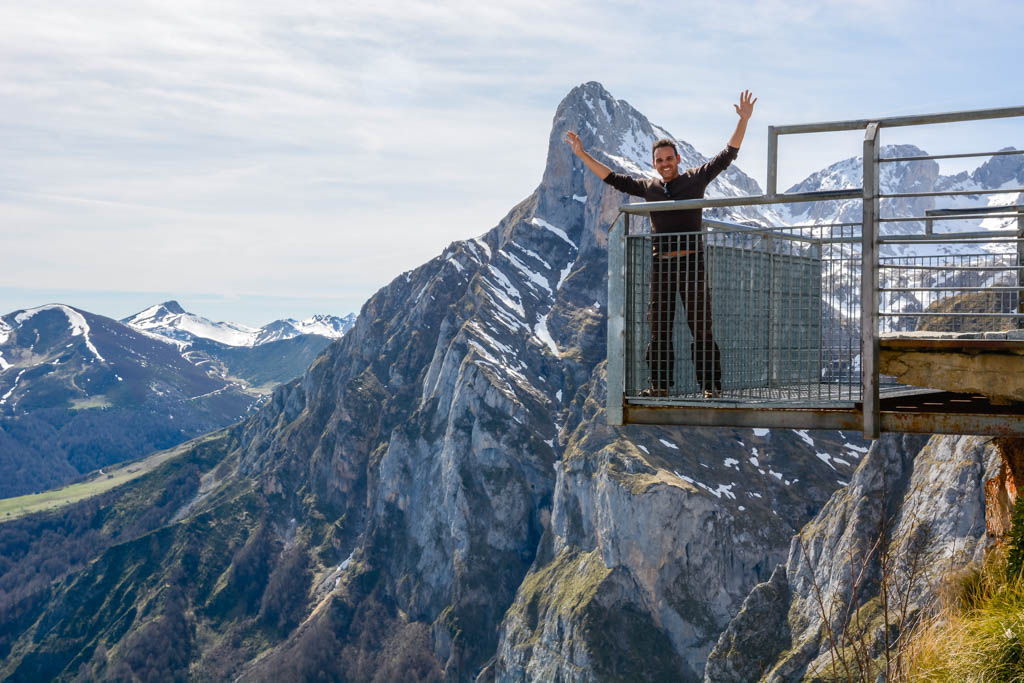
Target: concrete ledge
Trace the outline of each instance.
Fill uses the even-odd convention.
[[[885,333],[879,336],[883,343],[889,340],[973,340],[978,339],[1024,341],[1024,329],[1012,329],[1012,330],[977,332],[943,332],[921,331],[908,331]]]
[[[1003,339],[916,339],[910,344],[900,344],[911,340],[898,339],[880,341],[880,372],[894,377],[902,384],[934,388],[957,393],[974,393],[989,397],[995,403],[1024,402],[1024,343]]]

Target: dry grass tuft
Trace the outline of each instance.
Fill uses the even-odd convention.
[[[1005,550],[993,550],[982,565],[970,567],[950,575],[941,592],[941,608],[936,616],[920,624],[907,645],[906,668],[901,679],[913,681],[990,681],[1024,682],[1024,576],[1008,574]]]

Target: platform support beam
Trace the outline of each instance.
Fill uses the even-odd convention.
[[[863,434],[866,439],[878,439],[880,432],[879,369],[878,312],[879,297],[878,280],[879,154],[879,122],[872,122],[867,124],[863,146],[863,185],[861,304],[861,361]]]

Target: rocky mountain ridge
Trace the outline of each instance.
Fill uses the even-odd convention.
[[[250,347],[231,347],[199,336],[188,342],[172,339],[63,304],[50,304],[0,316],[0,473],[0,498],[56,488],[88,472],[163,449],[244,418],[258,406],[272,387],[299,375],[331,340],[324,336],[307,334]]]
[[[454,243],[423,266],[400,275],[367,302],[349,333],[318,356],[302,377],[277,389],[261,411],[112,498],[107,517],[82,507],[76,517],[101,539],[94,554],[61,570],[59,582],[31,590],[11,590],[3,608],[0,653],[5,677],[145,677],[157,661],[160,675],[204,678],[376,680],[703,679],[705,661],[753,587],[770,579],[790,552],[792,538],[854,474],[867,449],[858,435],[838,432],[606,426],[604,412],[607,231],[623,198],[586,171],[561,139],[570,128],[617,170],[644,170],[650,142],[665,132],[595,82],[572,89],[555,113],[544,175],[539,188],[481,237]],[[756,193],[756,183],[734,166],[709,189],[713,196]],[[158,514],[145,517],[141,489],[158,483],[169,493]],[[731,220],[773,220],[777,217],[750,208],[715,213]],[[1,526],[34,539],[38,518]],[[689,145],[679,144],[688,165],[704,160]],[[28,542],[19,558],[35,558],[46,549]],[[0,578],[20,575],[16,560]]]
[[[352,327],[356,316],[352,314],[342,317],[325,314],[318,314],[300,321],[290,318],[277,320],[258,328],[231,322],[213,322],[204,317],[187,311],[176,301],[172,300],[149,307],[120,321],[140,330],[189,344],[198,340],[208,340],[228,346],[251,347],[308,334],[313,334],[333,339],[339,338]]]
[[[926,192],[1010,189],[1024,186],[1024,156],[995,156],[986,160],[970,173],[965,171],[952,175],[941,175],[939,165],[935,160],[904,161],[881,164],[880,192],[887,194]],[[882,218],[924,216],[926,211],[934,209],[1013,205],[1020,202],[1020,193],[1007,192],[1002,194],[882,199],[881,214]],[[857,200],[841,200],[787,205],[785,220],[790,224],[859,222],[861,218],[861,202]],[[785,192],[806,192],[858,188],[862,185],[862,157],[851,157],[835,163],[812,174]],[[1016,228],[1015,219],[1008,218],[943,221],[937,232]],[[881,158],[925,156],[929,153],[912,144],[882,145],[880,152]],[[883,234],[900,234],[921,233],[922,222],[909,221],[883,224]],[[888,245],[887,254],[914,254],[915,250],[904,245]]]

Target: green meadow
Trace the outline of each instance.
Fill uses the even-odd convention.
[[[204,436],[167,450],[156,452],[143,459],[103,468],[91,474],[83,481],[40,493],[0,499],[0,523],[12,520],[28,514],[58,508],[100,494],[137,478],[151,471],[166,461],[183,453],[190,447],[209,438]]]

